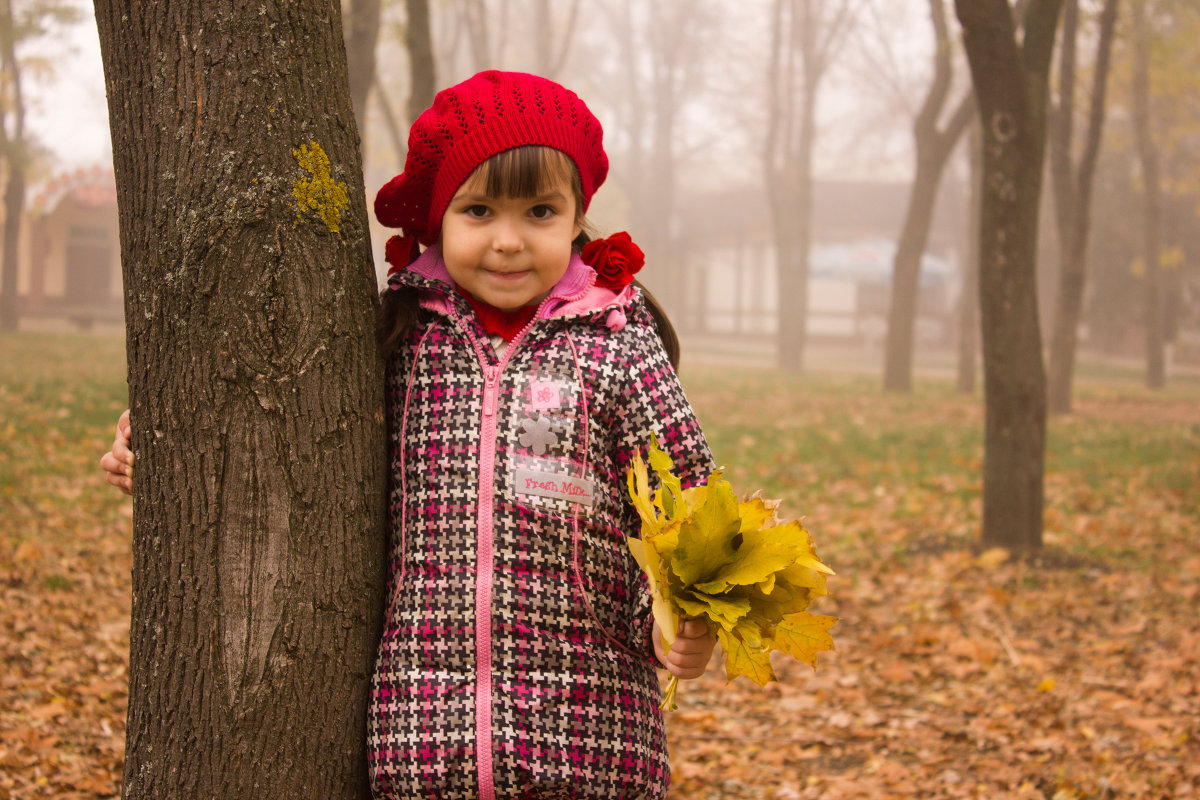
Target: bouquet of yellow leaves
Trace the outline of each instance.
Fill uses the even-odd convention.
[[[628,538],[629,550],[648,577],[653,599],[653,614],[663,636],[664,650],[672,643],[681,617],[700,618],[714,628],[725,656],[726,678],[746,675],[762,687],[775,678],[769,655],[773,649],[815,666],[818,651],[834,649],[829,630],[838,619],[806,612],[810,601],[827,593],[825,576],[834,572],[815,555],[809,533],[796,521],[779,524],[775,514],[777,503],[755,496],[739,501],[720,470],[715,470],[705,484],[683,490],[670,458],[652,439],[648,456],[650,468],[656,473],[662,486],[651,494],[647,464],[636,456],[628,475],[629,492],[641,518],[641,538]],[[674,711],[678,680],[672,675],[661,708]]]

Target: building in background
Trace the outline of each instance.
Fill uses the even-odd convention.
[[[886,335],[895,249],[908,200],[909,184],[900,182],[820,181],[814,186],[811,248],[809,261],[808,334],[811,339],[881,345]],[[782,308],[778,297],[770,212],[761,188],[755,187],[690,198],[683,216],[682,259],[685,280],[683,309],[671,313],[682,334],[716,334],[725,338],[773,337]],[[942,187],[921,268],[916,333],[919,342],[948,344],[954,340],[961,284],[960,268],[967,229],[963,187],[950,184]]]
[[[96,325],[119,326],[123,323],[123,300],[115,182],[111,170],[93,166],[59,176],[33,191],[22,225],[18,253],[18,303],[19,327],[25,329],[68,328],[89,329]]]

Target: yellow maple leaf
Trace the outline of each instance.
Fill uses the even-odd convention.
[[[806,612],[786,615],[776,627],[773,642],[775,648],[799,660],[816,667],[817,653],[834,649],[833,641],[829,631],[836,622],[836,618],[823,615],[816,615]]]
[[[725,654],[725,668],[727,678],[731,680],[739,675],[747,676],[761,687],[776,679],[769,657],[769,650],[763,647],[761,640],[752,636],[748,642],[746,636],[738,636],[728,632],[718,631],[718,639]]]

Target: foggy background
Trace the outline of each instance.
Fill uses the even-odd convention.
[[[795,312],[778,292],[764,156],[773,112],[779,140],[800,137],[806,102],[812,101],[811,178],[807,345],[815,365],[826,352],[839,365],[878,369],[886,326],[892,259],[914,173],[912,123],[933,75],[934,36],[925,0],[832,0],[807,4],[811,18],[802,26],[805,50],[774,44],[776,3],[769,0],[634,2],[630,0],[444,0],[430,3],[438,89],[490,67],[544,73],[579,93],[603,122],[612,169],[589,214],[602,235],[627,229],[649,254],[643,281],[662,298],[693,356],[728,356],[771,363],[779,317]],[[1110,109],[1098,175],[1081,348],[1093,357],[1136,359],[1141,355],[1138,259],[1140,195],[1129,123],[1129,67],[1118,40],[1110,88]],[[30,175],[29,196],[75,170],[111,169],[102,69],[91,5],[80,4],[81,19],[21,45],[19,57],[39,64],[25,75],[29,135],[43,150]],[[922,269],[915,347],[918,365],[951,368],[962,308],[962,270],[969,254],[966,135],[945,169]],[[363,140],[367,197],[402,168],[409,92],[404,3],[385,2],[378,46],[377,83],[369,97]],[[1198,354],[1194,307],[1197,190],[1183,188],[1167,201],[1164,244],[1175,273],[1172,295],[1178,324],[1174,361],[1188,365]],[[1048,338],[1058,248],[1048,188],[1043,213],[1040,277],[1043,339]],[[1164,175],[1195,172],[1200,153],[1178,146],[1165,157]],[[948,110],[965,94],[970,79],[957,43]],[[376,274],[383,277],[382,243],[391,232],[373,227]],[[120,285],[104,288],[119,305]],[[1085,71],[1090,54],[1084,42],[1080,55]],[[784,209],[801,224],[802,209]],[[957,40],[952,9],[946,15]]]

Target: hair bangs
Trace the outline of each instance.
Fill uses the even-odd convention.
[[[576,201],[577,213],[582,215],[582,184],[574,162],[565,154],[553,148],[542,146],[522,146],[498,153],[481,164],[476,176],[488,196],[519,198],[536,197],[547,192],[563,180],[570,185]]]

